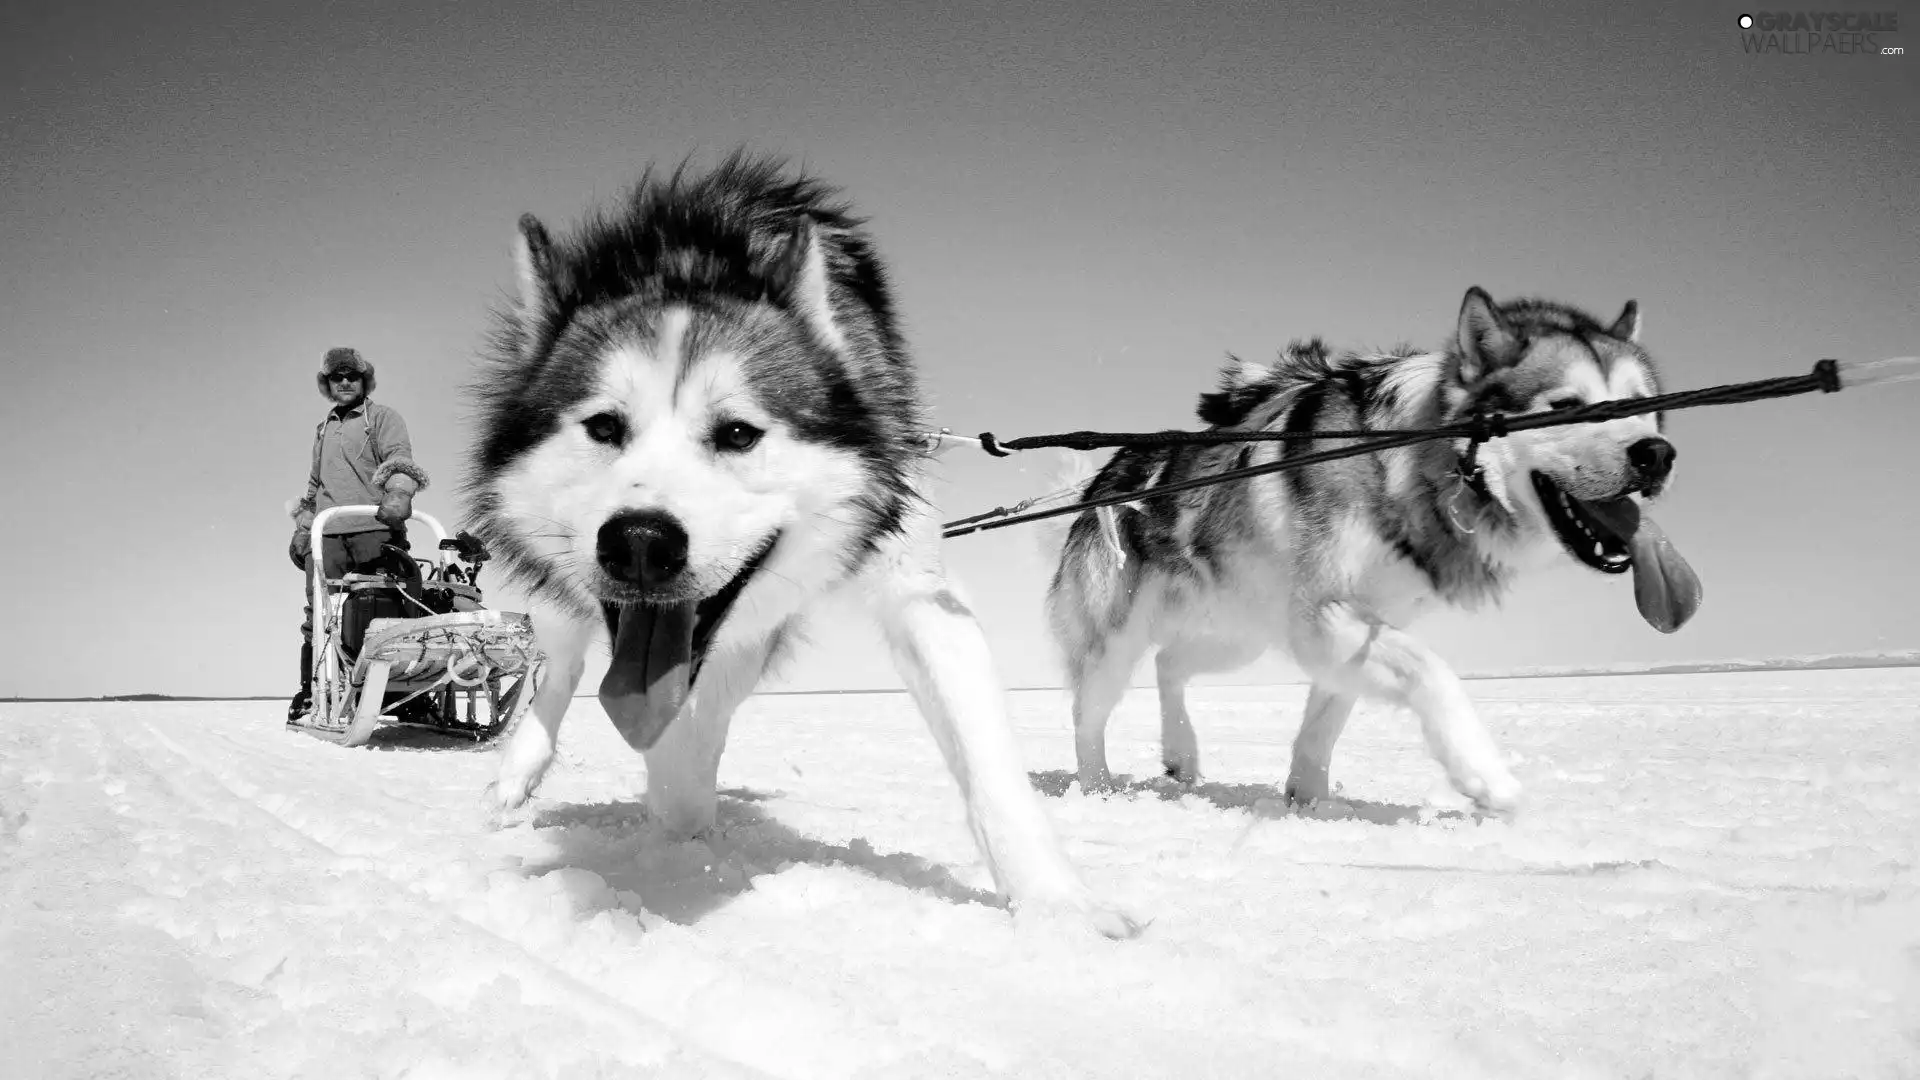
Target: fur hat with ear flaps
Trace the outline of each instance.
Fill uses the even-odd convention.
[[[374,366],[351,347],[339,347],[328,350],[315,380],[323,397],[332,400],[328,385],[328,377],[337,371],[355,371],[363,377],[365,394],[371,395],[376,383]]]

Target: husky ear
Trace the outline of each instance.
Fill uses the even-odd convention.
[[[1608,332],[1610,336],[1638,344],[1643,325],[1642,317],[1636,300],[1629,298],[1617,319]]]
[[[1459,379],[1463,384],[1471,384],[1519,360],[1520,344],[1518,336],[1500,313],[1488,293],[1477,285],[1467,291],[1459,313],[1457,333],[1457,347],[1460,358]]]
[[[769,294],[775,302],[787,307],[804,320],[820,341],[836,351],[844,349],[845,339],[835,321],[831,301],[824,246],[813,223],[803,219],[782,247],[763,265]]]
[[[515,245],[515,268],[520,298],[520,315],[524,318],[537,318],[550,312],[556,307],[551,238],[542,224],[531,212],[520,216]]]

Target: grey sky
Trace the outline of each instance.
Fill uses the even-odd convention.
[[[301,580],[285,560],[285,501],[300,494],[312,428],[325,410],[311,375],[328,346],[353,344],[379,367],[380,399],[403,411],[434,484],[417,505],[449,519],[467,437],[461,387],[489,305],[507,288],[512,221],[527,209],[562,227],[655,162],[712,158],[738,144],[791,155],[842,186],[874,222],[940,422],[964,433],[1185,427],[1226,352],[1268,356],[1291,337],[1319,334],[1340,345],[1439,344],[1466,287],[1550,296],[1610,314],[1636,296],[1671,388],[1801,373],[1819,359],[1920,353],[1920,56],[1745,54],[1731,4],[1285,6],[1273,4],[574,4],[51,3],[27,2],[1,15],[0,349],[9,381],[0,405],[1,694],[292,692]],[[1435,620],[1429,637],[1462,668],[1730,657],[1920,646],[1919,530],[1920,387],[1676,414],[1680,479],[1658,516],[1707,583],[1701,616],[1670,639],[1638,621],[1627,584],[1570,566],[1524,583],[1503,612]],[[955,540],[948,557],[987,621],[1009,683],[1056,683],[1038,607],[1046,573],[1028,529]],[[941,510],[953,518],[1047,490],[1053,461],[953,456],[942,463]],[[788,677],[791,687],[895,685],[866,631],[830,618]],[[1902,32],[1884,43],[1920,47],[1920,9],[1898,2]]]

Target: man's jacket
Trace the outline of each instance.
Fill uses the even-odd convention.
[[[338,505],[378,504],[387,490],[403,491],[411,495],[428,488],[429,476],[415,463],[406,423],[396,409],[368,400],[348,411],[335,407],[316,429],[310,477],[305,497],[292,512],[296,524],[308,528],[316,512]],[[338,515],[329,520],[325,533],[335,535],[387,528],[370,515]]]

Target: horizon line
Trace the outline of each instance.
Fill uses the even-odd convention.
[[[1852,670],[1891,667],[1920,667],[1920,650],[1895,650],[1890,652],[1769,658],[1762,660],[1727,660],[1652,664],[1640,667],[1521,669],[1504,672],[1477,672],[1460,674],[1461,681],[1610,677],[1653,675],[1750,673],[1804,670]],[[126,694],[62,697],[0,696],[0,704],[86,702],[229,701],[280,701],[287,695],[211,695],[132,693]],[[803,696],[900,695],[910,693],[905,687],[759,691],[751,696]],[[1214,688],[1252,688],[1307,685],[1309,680],[1302,678],[1245,683],[1202,684]],[[1006,686],[1004,693],[1066,691],[1068,687],[1057,685]],[[1128,686],[1128,692],[1157,689],[1153,682]],[[596,698],[597,693],[574,694],[570,700]]]

